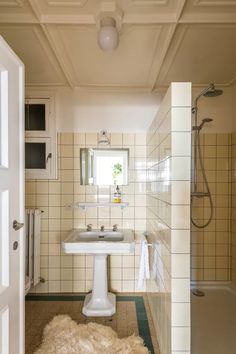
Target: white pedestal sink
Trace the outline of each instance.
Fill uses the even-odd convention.
[[[63,247],[66,254],[94,254],[94,260],[93,285],[92,293],[88,294],[85,299],[82,311],[85,316],[112,316],[116,311],[116,304],[115,295],[111,293],[108,293],[107,276],[107,256],[110,254],[129,254],[134,253],[134,238],[132,230],[110,231],[104,231],[102,232],[98,230],[93,231],[77,230],[73,230],[68,236],[63,243]]]

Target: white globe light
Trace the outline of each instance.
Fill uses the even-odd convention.
[[[115,26],[116,25],[105,24],[107,25],[102,25],[98,35],[98,43],[101,49],[105,51],[111,51],[117,48],[119,40],[119,38],[117,30]]]

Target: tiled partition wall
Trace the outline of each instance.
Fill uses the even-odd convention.
[[[83,134],[77,133],[60,133],[58,137],[58,180],[54,181],[44,180],[34,180],[26,182],[26,207],[31,208],[37,207],[44,211],[42,215],[41,242],[41,277],[45,278],[45,283],[39,284],[34,291],[39,292],[82,292],[91,290],[93,271],[93,257],[84,255],[78,256],[65,255],[61,247],[61,243],[72,228],[85,228],[87,224],[92,223],[94,228],[98,228],[103,225],[107,228],[111,228],[113,224],[118,224],[118,228],[130,228],[135,230],[136,236],[146,230],[146,134],[111,134],[111,147],[123,148],[129,148],[130,155],[129,164],[129,185],[121,187],[124,202],[129,202],[129,206],[122,212],[120,208],[91,208],[85,210],[65,208],[65,206],[74,202],[92,202],[108,200],[112,200],[114,187],[80,186],[80,147],[97,147],[98,134],[94,133]],[[109,260],[110,267],[109,271],[110,281],[110,288],[114,291],[132,292],[137,290],[136,287],[139,262],[139,244],[137,244],[135,255],[127,256],[111,256]]]
[[[208,226],[200,229],[192,225],[192,259],[192,274],[191,276],[192,280],[216,281],[227,281],[231,279],[230,269],[231,265],[230,253],[231,239],[230,227],[231,217],[231,134],[204,134],[204,127],[200,137],[203,162],[213,201],[213,216],[212,220]],[[210,207],[209,198],[200,198],[192,197],[192,218],[196,224],[201,226],[208,220],[210,213]],[[207,192],[203,182],[203,177],[198,159],[197,166],[197,190]]]
[[[191,83],[172,83],[150,128],[147,141],[147,228],[150,238],[154,243],[152,275],[155,279],[157,286],[156,292],[148,294],[151,309],[162,354],[190,353],[190,192],[191,136]]]
[[[232,208],[231,217],[232,215],[231,225],[232,227],[231,232],[231,257],[231,279],[235,288],[236,288],[236,133],[233,133],[232,136],[232,201],[231,199],[232,204]]]

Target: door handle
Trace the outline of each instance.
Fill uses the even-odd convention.
[[[13,223],[13,227],[15,231],[17,231],[23,227],[24,225],[24,223],[20,223],[16,220],[14,220]]]

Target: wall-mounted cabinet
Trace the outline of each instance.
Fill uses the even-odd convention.
[[[25,102],[25,163],[26,179],[56,179],[56,131],[55,120],[53,112],[53,102],[52,97],[48,98],[27,98]]]

